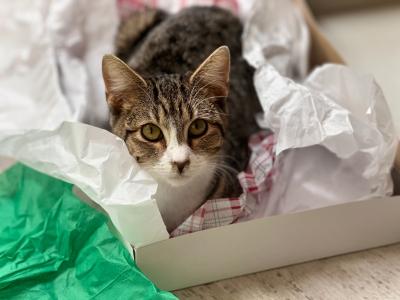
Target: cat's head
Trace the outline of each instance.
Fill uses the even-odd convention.
[[[131,155],[135,157],[139,164],[158,180],[162,180],[172,185],[181,185],[194,178],[199,177],[215,168],[219,159],[219,153],[223,143],[227,120],[225,103],[229,88],[229,79],[230,59],[228,47],[222,46],[216,50],[195,70],[191,73],[179,75],[165,75],[142,77],[123,62],[114,56],[106,55],[103,59],[103,76],[106,88],[107,101],[110,111],[112,129],[115,134],[124,139]]]

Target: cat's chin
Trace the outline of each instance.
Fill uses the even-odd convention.
[[[156,181],[160,184],[165,185],[172,187],[181,187],[186,185],[193,181],[195,176],[192,175],[194,174],[188,174],[188,172],[185,174],[177,174],[170,173],[169,175],[151,174]]]
[[[167,175],[164,174],[162,175],[156,172],[152,172],[152,170],[147,170],[148,172],[156,181],[159,184],[165,185],[173,187],[179,187],[184,186],[192,181],[194,178],[193,174],[188,174],[188,172],[181,174],[176,173],[176,174],[171,173]]]
[[[168,184],[174,187],[176,187],[183,186],[187,184],[191,181],[193,177],[191,176],[186,175],[182,174],[184,175],[176,175],[168,176],[167,178],[163,178],[163,181]]]

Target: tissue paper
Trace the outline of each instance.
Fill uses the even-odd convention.
[[[2,33],[0,73],[0,94],[2,98],[0,105],[0,156],[12,157],[38,170],[76,185],[101,206],[109,215],[111,219],[126,241],[137,246],[168,238],[169,237],[153,196],[157,187],[155,181],[141,169],[130,155],[123,141],[109,132],[89,125],[76,122],[80,119],[85,119],[85,115],[92,114],[90,119],[107,121],[107,116],[101,116],[98,107],[106,107],[100,64],[103,52],[112,48],[113,36],[117,23],[115,3],[106,0],[98,1],[93,5],[74,0],[68,1],[38,1],[24,6],[22,10],[23,1],[4,3],[0,10],[5,20],[2,24]]]
[[[271,129],[276,135],[277,177],[271,192],[260,195],[260,207],[253,217],[294,212],[340,203],[356,199],[390,195],[393,189],[390,173],[395,155],[397,140],[390,112],[381,89],[371,76],[357,74],[345,66],[327,64],[316,69],[307,78],[309,46],[309,34],[304,20],[294,1],[256,1],[250,12],[243,36],[244,55],[248,62],[256,68],[254,79],[255,87],[264,111],[258,118],[261,127]]]
[[[160,299],[176,299],[173,295],[159,290],[139,270],[122,243],[110,229],[108,218],[87,205],[72,194],[72,185],[38,172],[20,164],[15,165],[0,175],[0,251],[0,299]]]
[[[255,86],[265,113],[259,117],[259,122],[262,127],[270,128],[277,136],[276,150],[280,166],[277,179],[271,194],[263,196],[268,199],[263,210],[265,215],[287,213],[341,203],[355,199],[365,199],[370,197],[390,195],[394,190],[390,174],[395,155],[397,140],[390,112],[381,90],[372,77],[357,74],[345,66],[335,65],[325,65],[317,69],[301,84],[281,75],[273,66],[266,64],[257,70],[255,77]]]
[[[68,182],[73,183],[83,190],[91,199],[99,204],[109,215],[116,227],[123,235],[127,241],[135,245],[141,245],[169,237],[155,201],[152,196],[156,191],[157,186],[154,180],[138,166],[135,160],[129,153],[123,141],[109,132],[89,125],[73,122],[64,122],[56,130],[29,130],[12,135],[0,131],[0,155],[11,157],[45,173]],[[152,226],[145,226],[148,222]]]
[[[310,38],[308,29],[301,13],[293,1],[287,0],[282,0],[278,1],[255,1],[245,16],[243,38],[243,54],[249,64],[256,68],[260,67],[265,64],[270,64],[276,68],[281,75],[292,78],[304,79],[307,74]]]

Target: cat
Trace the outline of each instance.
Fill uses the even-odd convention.
[[[105,55],[102,64],[103,77],[106,90],[106,99],[109,107],[112,132],[124,140],[130,153],[144,169],[156,179],[158,188],[155,198],[167,229],[170,233],[208,199],[239,196],[242,192],[237,176],[238,172],[244,170],[249,160],[248,137],[259,129],[255,120],[255,113],[262,111],[252,81],[254,71],[243,58],[241,44],[242,24],[238,18],[226,10],[215,7],[191,7],[173,15],[151,9],[135,13],[120,26],[116,41],[116,55]]]

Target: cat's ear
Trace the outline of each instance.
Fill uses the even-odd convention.
[[[125,109],[130,109],[134,104],[135,100],[143,98],[146,94],[147,82],[120,59],[113,55],[108,54],[103,56],[102,65],[103,78],[105,85],[107,102],[112,113],[117,113]]]
[[[199,88],[204,87],[211,91],[212,94],[219,97],[224,97],[228,96],[229,86],[230,58],[230,54],[228,46],[221,46],[214,51],[195,71],[190,78],[190,84],[194,85],[198,85]]]

